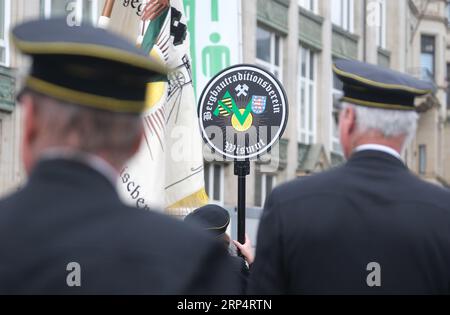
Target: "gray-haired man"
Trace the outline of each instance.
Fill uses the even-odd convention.
[[[14,28],[13,38],[19,50],[33,57],[33,65],[19,98],[24,115],[23,138],[23,162],[29,176],[27,184],[18,192],[0,201],[0,294],[233,294],[239,292],[238,282],[224,247],[182,223],[153,212],[128,207],[122,204],[115,189],[115,183],[122,166],[138,150],[142,137],[142,124],[140,116],[145,107],[145,98],[148,82],[167,73],[133,45],[106,31],[89,26],[69,27],[63,19],[30,21]],[[149,174],[148,181],[160,180]]]
[[[260,294],[448,294],[450,288],[450,192],[421,180],[411,173],[402,161],[401,154],[407,142],[415,133],[418,117],[414,109],[414,97],[430,93],[433,87],[429,84],[400,73],[356,61],[338,60],[333,70],[344,83],[344,103],[340,115],[340,137],[343,150],[348,162],[343,166],[310,178],[298,180],[276,189],[267,201],[260,227],[256,257],[250,280],[250,292]]]

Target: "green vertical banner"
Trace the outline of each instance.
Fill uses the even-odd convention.
[[[196,8],[195,4],[196,0],[183,0],[185,11],[187,21],[187,25],[190,38],[190,50],[192,62],[192,76],[194,84],[194,91],[196,91],[195,87],[196,87],[197,78],[196,71],[196,44],[195,46],[196,40],[196,12],[195,8]]]
[[[192,72],[197,98],[209,80],[219,72],[227,67],[243,62],[240,60],[241,52],[241,20],[240,16],[241,4],[241,0],[184,0],[184,5],[187,18],[188,29],[190,34],[192,65]]]
[[[211,20],[215,22],[218,22],[219,20],[219,0],[211,0]]]

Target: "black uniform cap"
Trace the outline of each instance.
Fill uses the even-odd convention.
[[[409,75],[379,66],[352,60],[347,60],[341,59],[336,61],[333,67],[334,72],[343,83],[344,96],[342,100],[358,105],[385,109],[400,110],[415,110],[415,97],[422,96],[431,93],[435,90],[435,86],[430,82],[423,81],[415,78]]]
[[[214,235],[219,236],[225,233],[229,224],[230,220],[230,216],[228,211],[219,206],[215,205],[207,205],[197,209],[191,213],[186,216],[184,221],[191,224],[195,225],[214,234]]]
[[[164,66],[124,39],[105,30],[88,25],[69,27],[65,19],[40,20],[27,22],[14,28],[12,32],[13,42],[22,53],[29,55],[34,59],[31,71],[25,83],[28,88],[37,92],[68,102],[110,111],[128,113],[140,113],[144,109],[148,82],[166,80],[167,71]]]

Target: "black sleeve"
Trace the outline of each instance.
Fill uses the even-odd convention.
[[[240,290],[239,294],[242,295],[246,294],[247,285],[249,274],[249,269],[246,262],[245,262],[244,258],[243,258],[239,256],[230,256],[233,264],[233,268],[235,273],[237,274],[239,280]]]
[[[276,190],[270,196],[267,201],[262,215],[258,232],[255,261],[252,266],[248,286],[248,294],[256,295],[277,294],[286,294],[286,283],[283,270],[283,252],[282,229],[280,217],[280,210],[276,205]]]
[[[231,257],[224,247],[222,243],[216,242],[211,242],[211,245],[204,256],[201,264],[198,268],[195,277],[191,284],[191,288],[187,290],[188,294],[197,295],[237,295],[242,294],[241,281],[239,274],[235,270]]]

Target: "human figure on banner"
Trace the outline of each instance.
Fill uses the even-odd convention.
[[[208,78],[212,77],[224,69],[230,66],[230,50],[227,46],[223,45],[219,45],[221,38],[219,33],[215,32],[210,35],[210,40],[213,45],[207,46],[203,49],[202,53],[202,57],[203,73]]]

